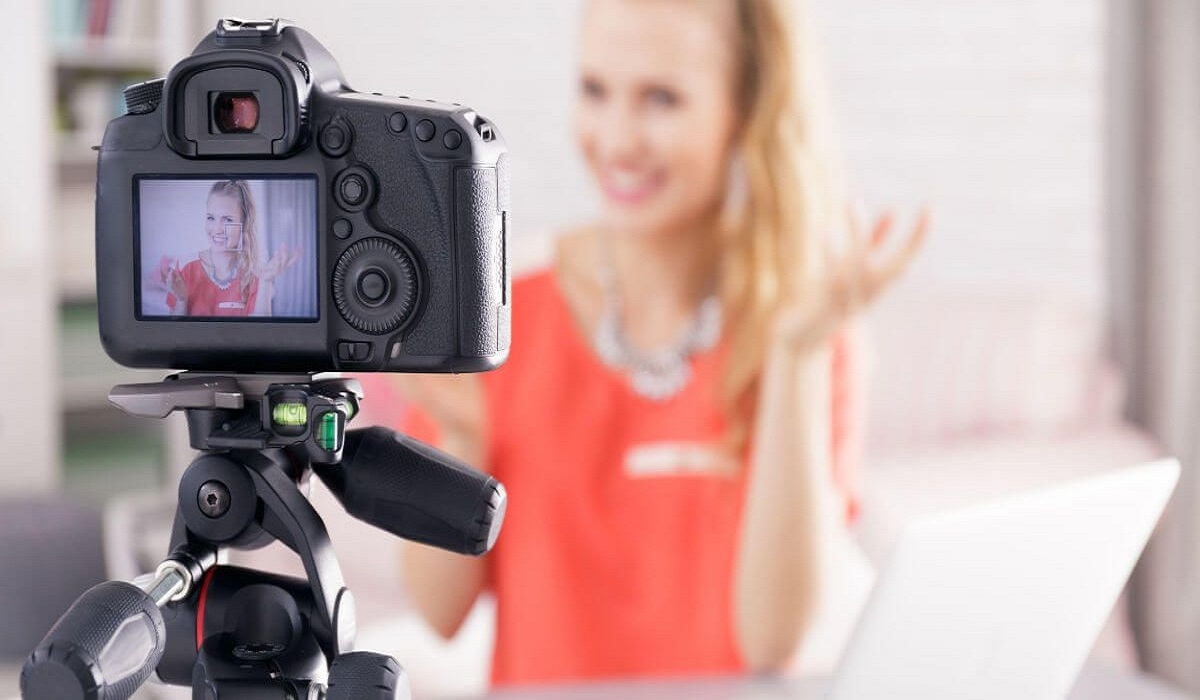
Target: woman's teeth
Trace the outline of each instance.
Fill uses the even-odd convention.
[[[656,189],[659,183],[659,179],[655,177],[637,173],[619,172],[610,172],[606,178],[606,189],[611,197],[624,201],[631,201],[643,199]]]

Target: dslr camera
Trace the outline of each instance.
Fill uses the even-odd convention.
[[[510,339],[510,295],[505,244],[509,196],[506,148],[493,124],[466,107],[350,90],[333,58],[311,35],[284,21],[226,20],[163,78],[126,88],[127,113],[110,122],[99,149],[96,218],[99,327],[107,354],[126,366],[185,370],[158,382],[118,385],[109,401],[131,415],[160,419],[178,410],[187,416],[189,445],[200,452],[180,478],[168,554],[154,571],[131,582],[107,581],[87,590],[61,617],[22,666],[21,690],[24,700],[127,699],[152,675],[209,699],[409,700],[406,675],[391,656],[355,649],[355,607],[322,519],[304,496],[314,474],[355,518],[406,539],[477,557],[492,549],[508,503],[503,484],[444,453],[380,426],[348,430],[364,396],[359,379],[314,376],[327,371],[469,372],[491,370],[506,360]],[[306,576],[298,578],[224,564],[226,551],[262,547],[276,540],[298,554]]]
[[[466,106],[350,90],[335,59],[309,33],[282,20],[248,21],[226,19],[163,79],[141,83],[125,90],[127,113],[111,122],[99,147],[96,222],[97,277],[100,332],[106,352],[123,366],[225,372],[415,371],[420,372],[467,372],[492,370],[506,359],[511,336],[506,237],[509,185],[506,146],[493,124]]]

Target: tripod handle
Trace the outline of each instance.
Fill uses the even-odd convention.
[[[339,465],[328,467],[313,466],[316,472],[352,516],[406,539],[469,555],[482,555],[491,549],[500,531],[506,507],[505,489],[496,479],[475,470],[447,454],[421,442],[382,427],[346,431],[344,457]]]
[[[20,683],[23,700],[59,700],[63,698],[104,698],[108,700],[126,700],[145,682],[158,664],[165,648],[166,634],[163,617],[153,598],[135,584],[110,580],[89,589],[67,610],[27,659],[22,670]]]

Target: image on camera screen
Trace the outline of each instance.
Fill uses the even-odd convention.
[[[317,227],[317,182],[311,177],[250,179],[188,179],[138,178],[139,318],[196,318],[263,317],[288,320],[316,320],[318,316]]]

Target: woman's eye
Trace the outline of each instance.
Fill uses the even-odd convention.
[[[646,98],[649,103],[656,106],[665,107],[675,107],[680,101],[677,93],[671,90],[663,88],[652,88],[646,94]]]
[[[581,83],[581,93],[586,97],[592,99],[602,99],[605,94],[604,86],[598,81],[591,79],[584,79]]]

